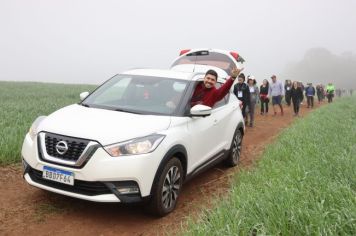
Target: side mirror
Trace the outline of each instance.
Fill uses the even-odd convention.
[[[193,106],[190,110],[190,112],[191,116],[200,117],[205,117],[211,115],[212,109],[211,107],[203,105],[197,105]]]
[[[80,93],[80,100],[83,101],[89,94],[89,92],[84,92]]]

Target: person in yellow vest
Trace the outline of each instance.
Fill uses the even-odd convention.
[[[335,88],[333,84],[331,83],[329,83],[326,88],[327,97],[328,99],[328,103],[331,103],[333,99],[335,91]]]

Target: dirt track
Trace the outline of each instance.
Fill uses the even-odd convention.
[[[87,235],[153,235],[178,232],[188,216],[197,215],[204,208],[209,207],[211,201],[223,196],[228,190],[230,177],[241,168],[245,168],[253,164],[258,158],[268,143],[272,142],[282,129],[290,125],[294,119],[301,119],[292,117],[291,108],[285,108],[285,115],[273,117],[271,115],[265,116],[257,115],[255,127],[247,129],[243,144],[241,163],[239,168],[227,169],[221,164],[194,178],[184,186],[177,208],[173,213],[163,218],[158,219],[144,213],[141,205],[127,205],[95,203],[74,199],[48,192],[29,186],[22,178],[20,165],[1,168],[0,183],[1,188],[0,195],[0,235]],[[301,110],[303,116],[310,111],[303,106]]]

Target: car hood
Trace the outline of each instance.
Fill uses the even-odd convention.
[[[53,113],[44,119],[38,126],[38,132],[44,131],[73,137],[95,140],[102,144],[103,146],[135,138],[144,136],[164,130],[169,127],[171,119],[169,116],[145,115],[136,114],[86,107],[76,104],[74,104],[63,108]]]

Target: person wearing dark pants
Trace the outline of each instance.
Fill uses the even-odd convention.
[[[319,105],[323,100],[323,96],[324,92],[323,87],[320,83],[320,85],[317,85],[316,88],[318,100]]]
[[[294,81],[291,90],[291,99],[293,104],[294,116],[299,116],[299,112],[301,100],[303,96],[303,92],[301,88],[298,86],[298,82]]]
[[[298,87],[300,87],[303,92],[304,90],[304,86],[302,82],[300,81],[298,82],[296,83],[298,83]],[[301,99],[300,104],[303,105],[304,95],[303,95]]]
[[[250,77],[247,81],[247,83],[249,87],[250,93],[250,97],[249,114],[249,118],[250,118],[249,122],[249,126],[253,128],[254,122],[256,104],[259,102],[259,95],[260,97],[258,86],[256,85],[256,81],[254,78],[254,76],[250,76]]]
[[[292,105],[291,104],[291,92],[292,84],[291,80],[286,80],[285,89],[285,100],[288,106]]]
[[[313,108],[314,104],[315,89],[312,85],[312,83],[309,83],[307,88],[305,90],[305,94],[307,98],[307,102],[308,108]]]
[[[245,120],[246,118],[246,109],[250,104],[250,93],[248,85],[245,82],[245,76],[242,72],[238,77],[238,82],[234,87],[233,92],[238,99],[239,100],[242,102],[242,114]]]
[[[260,92],[261,110],[261,115],[268,114],[268,108],[269,100],[268,96],[269,84],[267,80],[265,79],[264,78],[263,83],[260,87]]]
[[[328,103],[331,103],[333,100],[335,89],[334,85],[331,83],[329,83],[326,88],[327,97],[328,99]]]

